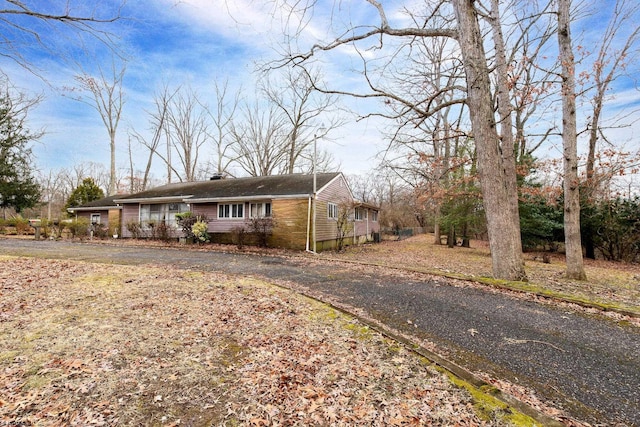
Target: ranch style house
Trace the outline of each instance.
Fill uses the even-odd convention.
[[[68,210],[79,218],[86,218],[93,224],[108,224],[111,230],[119,228],[121,238],[132,237],[127,225],[133,223],[138,224],[143,230],[153,224],[161,222],[170,227],[177,238],[184,237],[176,219],[176,214],[188,212],[195,216],[206,218],[211,241],[217,243],[232,243],[233,230],[239,227],[245,227],[252,217],[272,217],[274,221],[272,232],[267,243],[271,247],[320,251],[336,247],[339,238],[343,239],[344,244],[357,244],[373,240],[380,227],[378,222],[379,208],[373,205],[356,201],[343,174],[333,173],[276,175],[259,177],[231,178],[214,177],[206,181],[172,183],[134,194],[112,196],[77,207]]]

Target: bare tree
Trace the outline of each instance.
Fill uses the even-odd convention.
[[[54,172],[54,170],[49,170],[47,174],[40,172],[39,181],[42,192],[42,203],[44,203],[46,207],[46,214],[41,215],[49,220],[60,218],[60,214],[68,197],[68,193],[64,194],[64,180],[63,171]]]
[[[428,203],[433,212],[434,244],[440,244],[440,210],[442,198],[436,195],[451,186],[451,173],[464,164],[455,160],[458,156],[458,146],[460,139],[470,132],[464,130],[463,117],[466,117],[464,79],[461,61],[453,53],[450,39],[424,38],[413,42],[408,66],[400,68],[393,73],[398,82],[394,93],[403,93],[403,99],[411,99],[412,105],[431,105],[436,112],[430,116],[414,109],[408,108],[403,104],[392,99],[386,104],[396,112],[398,125],[390,136],[390,143],[385,153],[384,165],[399,174],[411,187],[425,193],[419,198]]]
[[[168,154],[175,153],[179,161],[179,167],[173,163],[168,155],[165,159],[167,164],[180,181],[193,181],[197,179],[197,170],[201,148],[208,140],[210,132],[210,124],[208,120],[207,109],[198,98],[196,93],[190,88],[181,87],[170,98],[166,112],[166,125],[165,130],[172,149]]]
[[[81,96],[74,96],[73,98],[90,106],[98,112],[109,136],[110,160],[110,177],[107,192],[108,196],[116,193],[116,135],[124,104],[123,81],[126,67],[123,63],[121,67],[117,67],[115,61],[112,64],[110,73],[107,75],[99,65],[97,78],[86,73],[79,74],[76,78],[81,90],[88,91],[92,99]]]
[[[571,0],[557,0],[558,34],[558,43],[561,63],[563,127],[562,129],[564,177],[563,185],[564,189],[564,222],[566,257],[566,274],[569,279],[586,280],[586,274],[584,269],[580,229],[580,206],[577,146],[576,98],[575,65],[570,26],[571,19],[570,8]]]
[[[209,135],[214,147],[215,155],[215,159],[209,162],[210,167],[215,174],[228,174],[230,165],[234,160],[232,147],[234,142],[232,131],[232,125],[234,117],[238,109],[240,92],[237,92],[232,95],[228,93],[228,82],[226,81],[222,86],[215,82],[215,106],[207,108],[207,113],[211,121],[211,130]]]
[[[586,171],[587,180],[594,179],[595,162],[597,149],[597,142],[604,133],[602,126],[602,115],[609,90],[614,81],[623,75],[627,64],[635,62],[638,58],[638,42],[640,38],[640,26],[637,25],[637,21],[640,16],[640,2],[626,0],[616,0],[611,12],[611,17],[600,39],[601,41],[592,69],[588,75],[593,79],[593,88],[587,92],[592,94],[590,98],[592,113],[587,125],[589,137]],[[626,34],[621,33],[626,29],[632,29]]]
[[[19,0],[6,0],[0,10],[0,55],[9,58],[27,70],[35,74],[40,75],[34,63],[27,57],[26,53],[35,49],[43,50],[54,54],[59,54],[60,48],[65,46],[57,42],[68,38],[59,36],[62,30],[70,30],[79,40],[81,35],[88,34],[110,48],[115,46],[113,34],[106,30],[107,26],[119,20],[121,9],[124,3],[114,9],[99,7],[100,1],[75,1],[71,0],[63,2],[29,3]]]
[[[330,116],[326,114],[335,110],[337,101],[336,96],[323,94],[314,89],[318,84],[321,75],[316,71],[307,72],[307,70],[286,68],[274,79],[264,80],[262,90],[270,102],[275,105],[286,120],[287,138],[287,157],[284,173],[293,174],[300,167],[299,160],[311,157],[307,153],[313,150],[314,138],[322,138],[345,122],[337,116]],[[318,129],[322,129],[319,135]]]
[[[271,104],[264,107],[257,102],[253,104],[246,104],[242,106],[242,120],[233,124],[232,131],[234,142],[233,148],[238,165],[251,176],[265,176],[285,172],[287,164],[287,134],[285,130],[285,121],[275,105]]]
[[[148,185],[154,156],[157,156],[164,161],[168,168],[168,178],[170,183],[171,170],[170,167],[170,156],[165,156],[159,150],[163,137],[167,138],[167,113],[171,101],[176,92],[171,90],[165,85],[154,97],[154,110],[147,112],[149,119],[149,130],[152,138],[148,139],[138,132],[134,130],[131,131],[132,135],[142,146],[146,147],[149,151],[142,179],[141,187],[144,191]],[[132,173],[133,175],[133,165],[131,165]]]

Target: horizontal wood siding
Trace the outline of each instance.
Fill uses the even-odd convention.
[[[306,247],[307,229],[308,209],[308,199],[286,199],[282,200],[272,200],[272,212],[275,222],[275,226],[269,244],[274,247],[282,247],[292,249],[304,250]]]
[[[132,204],[123,204],[121,228],[122,228],[121,233],[122,237],[131,237],[131,233],[128,231],[127,226],[128,223],[139,223],[139,204],[130,203]]]
[[[341,174],[339,178],[330,183],[327,187],[324,188],[317,194],[316,220],[316,241],[335,240],[337,235],[337,229],[336,220],[328,218],[328,203],[333,203],[337,205],[351,204],[353,202],[349,188],[343,176]]]

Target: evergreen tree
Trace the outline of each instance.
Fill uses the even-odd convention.
[[[25,121],[28,108],[34,105],[33,101],[25,100],[22,95],[14,96],[7,87],[0,95],[0,208],[14,208],[18,213],[24,209],[34,207],[38,202],[40,195],[40,188],[32,174],[32,153],[29,144],[33,140],[38,136],[33,134],[25,127]]]
[[[92,201],[101,199],[105,197],[103,191],[95,182],[92,178],[85,178],[79,186],[74,189],[67,200],[65,207],[66,209],[83,205]]]

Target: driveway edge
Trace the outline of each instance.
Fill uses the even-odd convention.
[[[518,282],[512,282],[490,278],[474,277],[467,276],[459,273],[448,273],[435,270],[394,266],[381,263],[325,257],[316,258],[319,259],[334,262],[338,262],[385,268],[414,273],[425,274],[476,283],[498,289],[507,290],[565,303],[575,304],[583,308],[594,309],[604,312],[610,312],[634,318],[640,318],[640,312],[632,311],[591,301],[582,300],[568,296],[542,292],[519,288],[509,284]],[[521,283],[526,284],[526,282]]]
[[[305,297],[326,305],[339,312],[354,318],[364,325],[386,337],[402,345],[411,352],[428,360],[438,367],[469,384],[478,392],[493,397],[506,405],[505,411],[511,408],[529,417],[542,426],[555,427],[562,427],[566,425],[560,421],[545,414],[541,411],[492,385],[488,383],[471,372],[414,342],[379,323],[373,322],[344,308],[303,291],[297,288],[293,288],[266,280],[270,283],[297,293]]]

